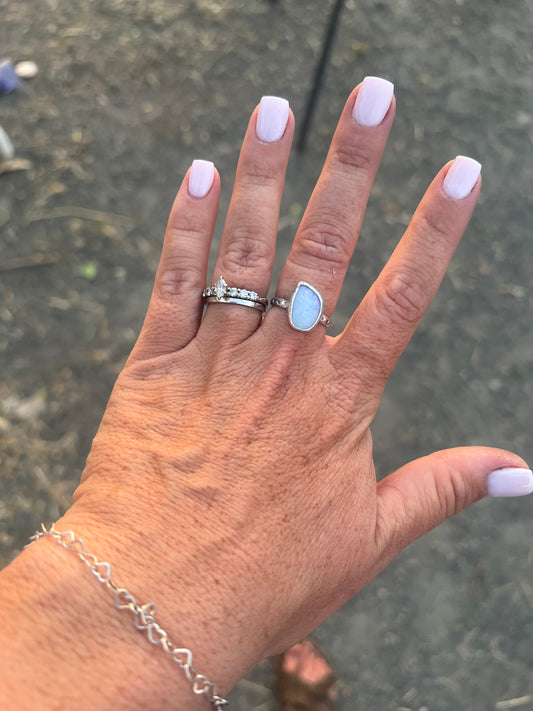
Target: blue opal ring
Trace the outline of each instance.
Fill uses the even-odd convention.
[[[284,299],[277,296],[271,299],[271,304],[288,310],[288,317],[290,326],[296,330],[306,332],[312,330],[319,322],[327,327],[330,325],[330,318],[322,311],[323,307],[323,300],[321,295],[316,288],[305,282],[299,281],[292,295],[289,300]]]

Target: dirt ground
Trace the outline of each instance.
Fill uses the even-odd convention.
[[[26,91],[0,97],[0,122],[15,144],[17,157],[31,162],[29,170],[0,173],[0,567],[8,563],[42,521],[50,523],[66,510],[114,381],[137,335],[148,301],[168,211],[179,182],[193,158],[214,160],[223,177],[222,217],[228,202],[240,145],[250,112],[264,93],[287,97],[300,124],[331,3],[317,0],[92,0],[0,0],[0,55],[35,60],[41,69]],[[394,0],[347,0],[305,152],[291,157],[280,225],[279,270],[319,170],[339,113],[350,90],[368,73],[396,82],[397,118],[369,206],[359,246],[334,317],[334,332],[340,330],[397,242],[425,188],[439,167],[457,154],[471,155],[483,163],[483,190],[479,206],[435,302],[393,375],[373,428],[377,470],[382,476],[410,459],[444,447],[475,443],[508,447],[533,462],[533,349],[531,272],[533,142],[533,4],[525,0]],[[411,546],[380,576],[314,634],[332,660],[340,680],[341,710],[444,711],[533,710],[533,499],[484,500]],[[264,661],[230,696],[235,711],[276,711],[270,663]]]

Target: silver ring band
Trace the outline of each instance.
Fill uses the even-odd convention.
[[[236,304],[253,308],[258,310],[262,312],[266,312],[266,305],[258,300],[254,301],[233,297],[225,296],[221,297],[213,296],[207,296],[205,299],[206,303],[215,303]]]

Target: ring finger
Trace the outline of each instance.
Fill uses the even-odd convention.
[[[294,118],[285,99],[267,96],[263,98],[251,117],[240,155],[234,187],[213,274],[214,282],[222,276],[229,287],[255,291],[260,296],[266,296],[269,286],[273,267],[280,206],[289,154],[294,131]],[[209,304],[201,329],[204,334],[218,333],[221,325],[226,327],[225,342],[240,342],[250,335],[260,324],[261,312],[237,304]]]
[[[321,174],[308,205],[281,276],[276,295],[288,300],[299,281],[307,282],[317,289],[323,299],[323,311],[329,315],[333,311],[358,237],[366,205],[394,117],[393,85],[388,81],[375,77],[366,77],[350,96],[343,111]],[[286,327],[286,316],[278,309],[274,309],[267,319],[278,328]],[[323,337],[324,327],[319,325],[315,330],[318,338]]]

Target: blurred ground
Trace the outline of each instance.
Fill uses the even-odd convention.
[[[109,392],[143,321],[170,203],[192,158],[214,159],[223,179],[222,216],[228,203],[240,143],[251,111],[263,93],[287,96],[299,121],[331,4],[314,0],[182,0],[42,0],[0,0],[0,55],[34,60],[41,66],[27,93],[0,98],[0,121],[31,170],[0,175],[0,566],[7,564],[42,520],[49,523],[67,509]],[[321,165],[338,115],[350,90],[367,74],[383,75],[396,83],[397,117],[334,322],[339,331],[395,245],[425,187],[442,164],[460,153],[482,160],[484,183],[480,204],[436,300],[392,378],[373,429],[378,472],[383,475],[412,458],[446,446],[479,443],[508,447],[533,461],[532,420],[533,363],[531,222],[533,163],[533,5],[525,0],[425,0],[347,0],[305,155],[292,155],[280,224],[279,269]],[[409,548],[368,587],[317,631],[315,636],[331,658],[340,678],[341,708],[422,711],[533,709],[533,502],[485,500]],[[275,711],[270,665],[265,661],[231,695],[233,710]],[[48,254],[50,265],[14,270],[12,260]]]

